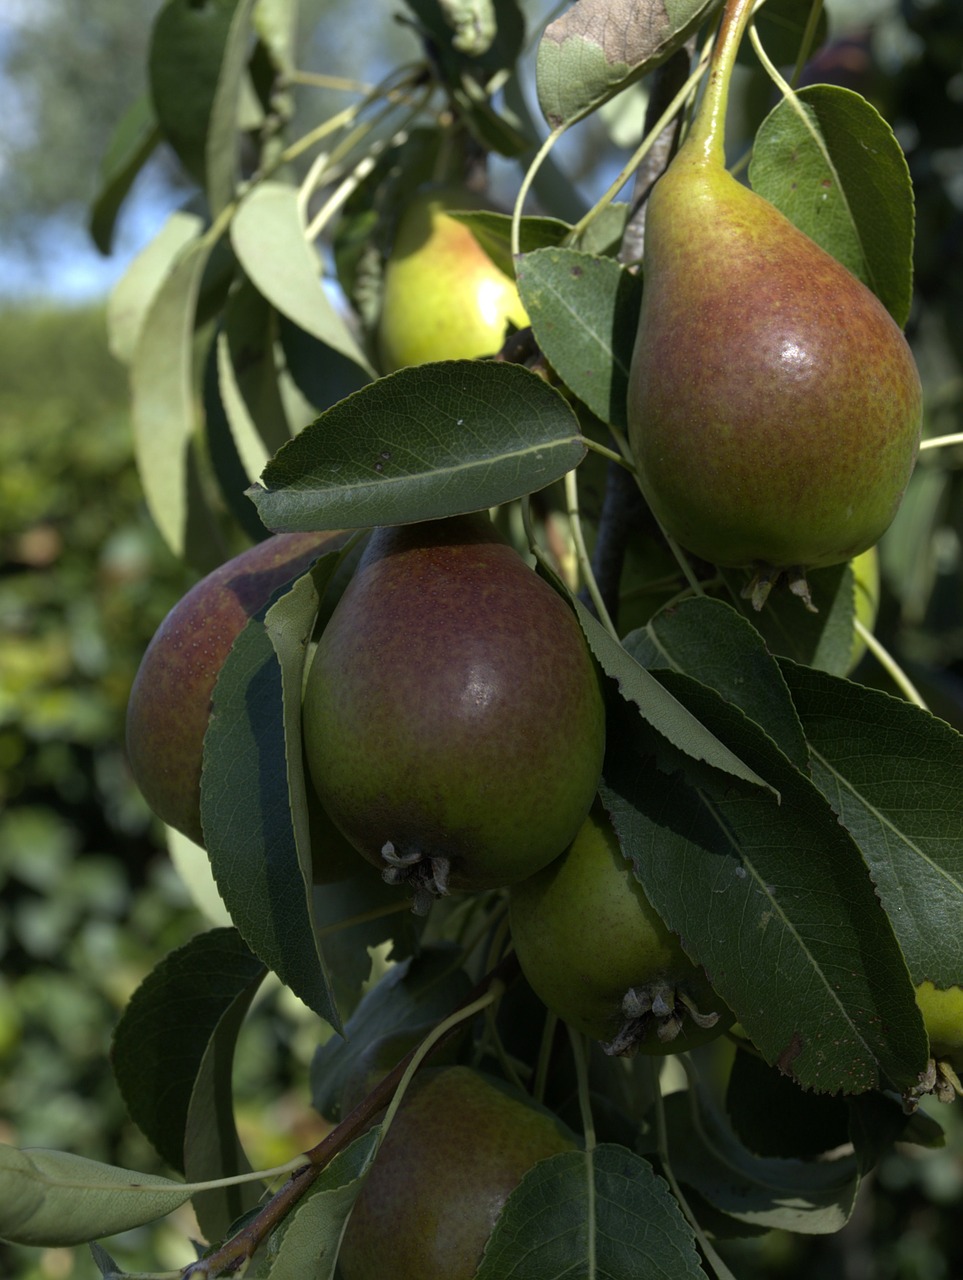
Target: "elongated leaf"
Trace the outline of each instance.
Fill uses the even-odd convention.
[[[291,817],[286,762],[281,668],[262,617],[253,617],[238,636],[221,671],[213,694],[211,719],[205,738],[201,789],[202,823],[213,874],[231,917],[246,943],[308,1006],[339,1030],[340,1018],[318,954]]]
[[[315,1188],[280,1231],[280,1242],[263,1280],[331,1280],[346,1218],[363,1184],[365,1175],[373,1160],[380,1138],[380,1127],[375,1127],[341,1151],[319,1176]]]
[[[757,786],[768,787],[768,783],[744,763],[730,748],[720,741],[619,643],[615,641],[580,601],[575,600],[576,611],[593,653],[605,673],[617,682],[623,698],[634,705],[649,724],[682,752],[691,757]]]
[[[134,102],[124,114],[116,127],[102,165],[100,189],[91,208],[90,231],[96,247],[104,254],[109,254],[117,215],[135,179],[161,138],[148,96],[144,94]]]
[[[490,507],[538,490],[576,466],[586,453],[573,412],[559,393],[522,366],[474,360],[456,360],[405,368],[375,382],[331,408],[280,451],[251,492],[263,522],[274,530],[354,528],[438,518]]]
[[[705,775],[689,786],[681,772],[668,776],[656,769],[651,747],[634,722],[612,727],[601,796],[611,814],[623,848],[655,908],[677,934],[690,957],[704,965],[713,984],[767,1060],[806,1087],[822,1092],[859,1093],[892,1082],[909,1089],[926,1062],[926,1039],[903,956],[857,849],[816,787],[788,761],[760,729],[714,691],[672,671],[662,671],[659,680],[779,791],[778,803],[765,791]]]
[[[189,489],[192,482],[190,445],[197,426],[193,373],[193,333],[200,282],[211,252],[212,242],[203,238],[192,241],[176,259],[152,301],[141,326],[131,365],[131,385],[135,456],[148,507],[165,540],[177,556],[183,557],[188,544],[188,524],[191,513]]]
[[[665,1101],[671,1136],[670,1157],[676,1177],[696,1190],[715,1208],[741,1221],[757,1226],[806,1234],[829,1234],[842,1228],[850,1217],[860,1181],[855,1156],[846,1156],[835,1160],[813,1161],[760,1157],[745,1149],[703,1090],[671,1094]]]
[[[565,384],[603,421],[625,429],[628,375],[634,344],[642,291],[642,279],[621,267],[614,259],[594,256],[571,249],[545,248],[520,256],[516,268],[519,291],[540,347]]]
[[[244,270],[260,292],[277,310],[328,347],[353,361],[372,377],[374,372],[359,343],[323,289],[321,261],[306,239],[295,186],[275,181],[266,181],[257,185],[243,201],[231,223],[231,242]]]
[[[184,1171],[184,1142],[192,1094],[207,1048],[225,1019],[233,1025],[235,1012],[245,1010],[263,978],[265,969],[232,928],[219,928],[200,935],[163,959],[132,996],[115,1030],[112,1045],[112,1068],[130,1116],[172,1168]]]
[[[515,264],[511,249],[511,215],[482,209],[481,211],[450,211],[449,216],[469,227],[475,237],[495,264],[505,275],[514,276]],[[529,216],[520,218],[519,231],[519,253],[526,254],[544,247],[557,245],[572,230],[569,224],[557,218],[540,216]]]
[[[547,27],[539,44],[536,67],[536,87],[541,108],[551,128],[573,123],[670,56],[714,9],[716,0],[579,0]]]
[[[782,665],[809,744],[813,780],[860,847],[904,953],[915,983],[928,979],[943,988],[963,981],[963,740],[948,724],[901,700],[785,661]]]
[[[239,131],[249,47],[253,36],[252,16],[258,0],[234,0],[233,12],[224,43],[204,141],[206,182],[205,189],[212,216],[220,213],[233,199],[238,173]]]
[[[121,363],[128,364],[132,361],[142,326],[159,289],[169,275],[175,263],[199,237],[203,230],[203,221],[199,216],[182,211],[176,211],[169,217],[160,231],[136,257],[111,292],[108,304],[107,319],[110,351]]]
[[[614,1280],[705,1280],[690,1228],[668,1186],[644,1159],[618,1144],[603,1144],[588,1152],[569,1152],[541,1161],[528,1172],[508,1200],[485,1250],[476,1280],[503,1280],[507,1277],[601,1276]]]
[[[808,762],[805,739],[785,678],[756,629],[727,604],[705,597],[697,597],[656,613],[645,628],[625,636],[623,643],[630,654],[649,671],[667,669],[683,673],[715,689],[764,728],[783,753],[799,767],[805,768]]]
[[[907,322],[912,292],[914,214],[912,189],[906,159],[889,125],[862,96],[837,86],[818,85],[800,91],[795,104],[785,99],[772,111],[757,133],[749,173],[752,186],[876,293],[901,327]]]
[[[136,1227],[171,1213],[189,1199],[191,1190],[182,1184],[159,1176],[139,1173],[62,1152],[39,1149],[20,1150],[0,1144],[0,1238],[19,1244],[51,1247],[75,1245]]]

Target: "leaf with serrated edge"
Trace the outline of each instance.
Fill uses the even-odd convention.
[[[507,1202],[487,1244],[475,1280],[502,1280],[511,1275],[523,1275],[518,1269],[519,1256],[526,1258],[526,1276],[596,1276],[617,1280],[706,1280],[695,1247],[692,1231],[668,1185],[643,1158],[624,1147],[607,1142],[585,1152],[566,1152],[538,1162],[524,1177]]]
[[[266,526],[276,531],[364,527],[441,518],[495,506],[535,491],[562,477],[584,458],[586,451],[573,410],[556,390],[522,366],[478,360],[455,360],[404,368],[365,387],[334,406],[280,450],[250,493]]]
[[[963,737],[947,723],[898,698],[782,660],[782,666],[809,744],[812,779],[859,845],[916,983],[928,979],[939,987],[950,987],[963,981],[963,788]]]
[[[563,124],[571,124],[669,57],[682,44],[717,4],[715,0],[579,0],[546,28],[538,48],[536,67],[537,94],[544,116],[553,129]]]
[[[54,1247],[75,1245],[128,1230],[172,1213],[190,1198],[191,1188],[160,1176],[139,1173],[68,1153],[41,1149],[17,1149],[0,1143],[0,1238],[17,1244]]]

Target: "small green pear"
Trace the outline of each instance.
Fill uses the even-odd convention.
[[[552,1115],[537,1109],[522,1097],[464,1066],[424,1070],[415,1077],[384,1139],[348,1221],[337,1263],[345,1280],[472,1280],[489,1236],[508,1197],[536,1162],[575,1148],[574,1139]]]
[[[525,877],[561,853],[576,832],[595,798],[604,752],[605,712],[599,679],[574,611],[497,534],[487,514],[475,514],[375,531],[354,575],[319,640],[306,685],[303,714],[306,755],[314,785],[326,810],[351,843],[392,882],[410,884],[422,912],[439,892],[496,888]]]
[[[239,632],[279,587],[301,575],[325,551],[341,546],[348,534],[311,532],[275,535],[245,550],[195,584],[165,617],[148,646],[132,685],[126,717],[126,745],[130,769],[149,806],[164,821],[200,845],[204,843],[200,817],[200,785],[204,738],[210,716],[212,694],[218,674]]]
[[[717,1037],[734,1021],[732,1015],[712,988],[703,968],[693,964],[652,906],[622,852],[612,826],[598,807],[593,809],[570,846],[559,859],[509,891],[512,939],[524,976],[544,1004],[572,1027],[604,1043],[607,1052],[628,1057],[636,1052],[659,1054],[680,1052]]]
[[[761,608],[768,585],[782,573],[803,583],[806,569],[846,562],[876,543],[895,515],[917,457],[922,409],[920,377],[904,335],[876,295],[762,197],[735,179],[725,168],[722,140],[728,82],[738,40],[751,4],[729,4],[697,119],[678,153],[650,193],[645,224],[643,299],[631,367],[627,405],[630,445],[643,492],[664,530],[684,548],[715,565],[752,568],[762,588],[752,599]]]
[[[480,198],[460,188],[427,187],[416,194],[402,214],[385,271],[378,339],[381,364],[385,373],[431,361],[492,355],[502,347],[509,321],[520,329],[529,323],[514,281],[497,267],[467,227],[449,215],[449,211],[473,211],[488,207]]]
[[[945,1059],[958,1070],[963,1070],[963,986],[957,985],[941,989],[927,979],[916,987],[916,1001],[922,1013],[925,1027],[929,1038],[931,1055],[938,1060]]]

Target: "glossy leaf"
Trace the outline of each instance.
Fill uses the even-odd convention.
[[[615,1280],[705,1280],[691,1230],[666,1182],[655,1174],[649,1163],[623,1146],[603,1143],[590,1151],[563,1153],[539,1162],[512,1193],[494,1229],[475,1277],[479,1280],[540,1280],[544,1277],[595,1275]]]
[[[572,249],[548,248],[521,255],[516,265],[518,287],[539,346],[562,380],[602,421],[625,429],[628,374],[636,333],[642,288],[641,278],[623,269],[613,258],[595,257]]]
[[[651,901],[693,959],[705,965],[712,983],[766,1059],[806,1087],[822,1092],[860,1093],[888,1082],[911,1088],[926,1061],[926,1041],[905,962],[859,852],[816,787],[784,757],[760,728],[713,690],[673,671],[659,671],[659,681],[779,792],[778,802],[766,791],[690,768],[682,757],[665,773],[656,766],[655,748],[634,722],[612,726],[601,791],[622,845]],[[663,749],[658,759],[666,771],[673,765]]]
[[[245,1010],[265,975],[264,965],[247,948],[234,929],[222,928],[203,933],[163,959],[133,994],[113,1035],[111,1064],[129,1115],[172,1168],[185,1171],[184,1143],[193,1091],[209,1044],[218,1036],[218,1028],[226,1019],[233,1027],[235,1010]]]
[[[927,979],[942,987],[957,985],[963,978],[963,822],[963,736],[941,720],[900,699],[784,661],[783,669],[808,741],[813,780],[860,847],[916,983]]]
[[[70,1246],[131,1229],[171,1213],[190,1198],[190,1188],[164,1177],[136,1172],[64,1152],[36,1149],[21,1150],[0,1144],[0,1238],[19,1244],[53,1247]]]
[[[670,5],[660,0],[579,0],[546,27],[537,51],[536,84],[540,106],[551,128],[572,124],[670,56],[702,22],[716,5],[717,0],[678,0]]]
[[[560,394],[524,367],[485,361],[457,360],[406,368],[373,383],[328,410],[279,452],[251,493],[263,521],[272,530],[355,528],[438,518],[491,507],[542,488],[577,465],[586,453],[573,412]]]
[[[889,125],[862,96],[837,86],[818,85],[800,91],[795,102],[784,100],[770,113],[756,135],[748,176],[754,188],[875,292],[901,327],[907,322],[911,300],[914,221],[913,195],[906,159]]]

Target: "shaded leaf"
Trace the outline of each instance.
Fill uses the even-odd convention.
[[[595,1275],[613,1280],[706,1280],[694,1244],[693,1233],[666,1182],[655,1174],[649,1163],[623,1146],[602,1143],[591,1151],[563,1153],[538,1162],[513,1192],[495,1226],[476,1275],[478,1280],[539,1280],[543,1277]]]
[[[278,453],[251,494],[264,523],[273,530],[355,528],[439,518],[494,506],[544,487],[578,464],[586,453],[573,412],[560,394],[522,366],[475,360],[456,360],[405,368],[373,383],[331,408]]]
[[[928,979],[941,988],[956,985],[963,979],[963,788],[963,736],[944,722],[903,700],[784,661],[782,666],[809,744],[812,778],[861,849],[916,983]]]
[[[517,284],[539,346],[564,383],[604,422],[623,428],[627,426],[626,407],[628,378],[641,302],[642,280],[619,265],[614,259],[594,256],[571,249],[543,248],[520,256],[516,264]]]
[[[191,1190],[180,1183],[159,1176],[139,1173],[64,1152],[39,1149],[18,1150],[0,1143],[0,1238],[14,1243],[38,1246],[71,1246],[125,1231],[173,1212],[189,1199]]]
[[[207,1048],[225,1019],[236,1033],[235,1018],[245,1011],[265,974],[264,966],[247,948],[234,929],[222,928],[203,933],[163,959],[134,992],[114,1032],[111,1053],[112,1069],[130,1116],[170,1166],[183,1172],[185,1168],[184,1142],[193,1091]],[[229,1036],[225,1043],[233,1049],[233,1036]]]
[[[752,187],[873,290],[902,328],[908,318],[912,292],[914,216],[913,194],[906,160],[890,126],[860,94],[837,86],[817,85],[799,91],[796,104],[784,99],[769,115],[756,134],[749,174]]]
[[[511,233],[512,217],[507,214],[485,210],[479,211],[453,211],[448,215],[469,227],[475,237],[498,268],[506,275],[513,276],[515,272],[515,265],[511,249]],[[520,253],[525,254],[546,246],[556,246],[571,230],[569,224],[557,218],[528,216],[520,219],[519,230]]]
[[[890,1083],[909,1089],[926,1062],[926,1038],[903,957],[858,850],[817,788],[782,755],[761,729],[711,689],[675,672],[663,671],[659,679],[750,766],[764,775],[780,797],[704,771],[701,777],[680,758],[672,775],[656,770],[652,744],[633,722],[613,726],[604,768],[603,800],[649,899],[694,960],[704,965],[711,981],[767,1061],[806,1087],[822,1092],[858,1093]]]
[[[536,84],[540,107],[551,128],[575,122],[671,55],[712,11],[718,0],[580,0],[547,26],[537,49]]]
[[[100,253],[110,254],[117,215],[135,179],[161,139],[148,96],[144,94],[134,102],[122,117],[115,129],[102,164],[100,188],[92,206],[89,225],[92,238]]]

